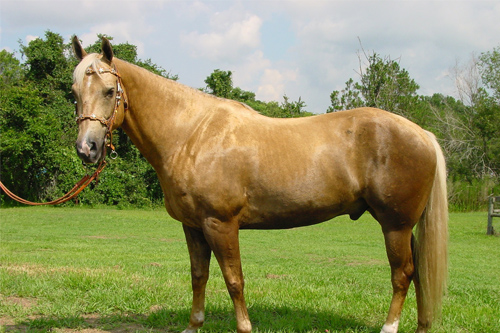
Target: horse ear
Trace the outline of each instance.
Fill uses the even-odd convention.
[[[87,54],[83,47],[82,46],[77,36],[75,35],[72,40],[73,49],[74,53],[77,58],[77,59],[81,61]]]
[[[112,61],[114,54],[113,56],[113,52],[112,47],[110,42],[107,38],[103,37],[101,46],[103,54],[103,60],[108,62],[110,64]]]

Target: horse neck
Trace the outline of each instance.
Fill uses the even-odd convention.
[[[190,106],[200,102],[193,102],[201,97],[194,89],[182,85],[176,82],[151,73],[144,69],[121,60],[115,58],[116,67],[122,78],[123,84],[126,91],[129,104],[129,108],[126,112],[122,126],[126,133],[139,150],[156,169],[161,168],[167,158],[189,137],[202,115],[195,107],[186,108],[186,104]]]

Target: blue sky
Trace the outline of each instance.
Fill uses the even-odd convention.
[[[500,1],[369,1],[321,1],[317,0],[297,1],[274,0],[232,1],[97,0],[0,0],[0,48],[14,51],[19,49],[18,39],[26,43],[35,37],[43,37],[46,29],[58,33],[68,41],[73,34],[77,34],[85,46],[94,42],[98,33],[103,33],[114,37],[115,43],[128,42],[138,46],[140,59],[148,59],[179,76],[182,83],[198,88],[204,86],[204,79],[215,69],[232,70],[234,85],[256,93],[259,100],[281,100],[284,93],[293,101],[300,97],[306,102],[308,111],[323,113],[330,104],[329,96],[332,91],[342,89],[349,78],[358,79],[360,39],[364,49],[398,60],[421,87],[419,93],[428,95],[438,92],[449,95],[456,94],[450,70],[458,62],[467,63],[473,53],[477,55],[500,45]]]

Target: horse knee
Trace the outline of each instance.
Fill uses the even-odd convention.
[[[242,294],[243,292],[244,286],[244,282],[243,280],[233,279],[226,281],[226,285],[229,293],[231,296],[238,296]]]
[[[205,285],[208,280],[208,272],[204,271],[206,270],[198,269],[193,269],[191,272],[192,281],[193,285],[200,286],[201,286]]]

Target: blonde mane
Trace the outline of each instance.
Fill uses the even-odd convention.
[[[100,74],[98,71],[98,66],[101,61],[102,55],[95,53],[93,53],[86,56],[78,65],[75,69],[73,75],[73,81],[76,85],[80,86],[83,82],[83,80],[86,74],[87,68],[91,67],[97,74],[100,78]]]

